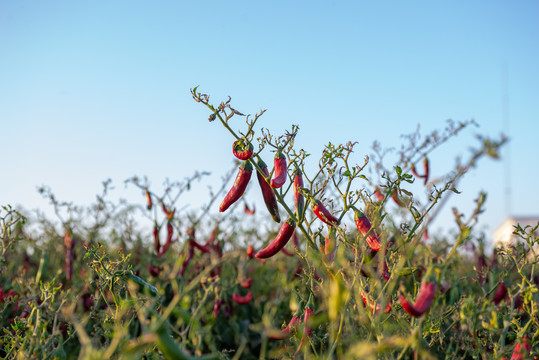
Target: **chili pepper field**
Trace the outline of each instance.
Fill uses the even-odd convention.
[[[31,213],[4,203],[0,211],[0,324],[0,357],[11,359],[476,359],[530,359],[539,357],[539,271],[536,267],[537,228],[515,226],[514,235],[521,240],[511,247],[490,250],[476,222],[485,208],[487,193],[479,192],[470,211],[451,209],[456,232],[432,231],[432,226],[450,197],[459,197],[462,179],[473,169],[481,172],[481,165],[497,157],[507,139],[480,136],[460,165],[435,174],[429,158],[433,151],[451,151],[451,141],[468,131],[473,122],[448,122],[446,127],[431,133],[416,132],[398,144],[394,164],[383,160],[383,156],[366,156],[355,142],[320,144],[321,156],[307,153],[295,140],[300,128],[292,124],[275,134],[264,128],[265,110],[247,115],[229,98],[215,100],[197,87],[190,90],[194,102],[205,110],[205,126],[220,129],[231,145],[214,151],[228,152],[235,165],[221,177],[220,187],[209,192],[196,187],[207,174],[199,172],[166,182],[160,189],[144,177],[132,177],[124,183],[140,195],[136,202],[114,201],[112,184],[107,180],[91,206],[81,206],[57,197],[48,187],[40,187],[40,194],[48,201],[53,214]],[[200,208],[186,208],[182,200],[193,191],[207,200]]]

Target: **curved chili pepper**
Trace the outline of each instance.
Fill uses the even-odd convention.
[[[269,179],[269,172],[266,164],[260,158],[257,164],[258,164],[259,168],[263,171],[263,175],[257,172],[257,176],[262,192],[265,204],[274,221],[278,223],[281,221],[277,202],[275,192],[274,194],[273,190],[265,179],[264,176]]]
[[[407,201],[399,197],[399,195],[397,191],[397,189],[395,189],[392,194],[391,196],[395,203],[400,207],[406,207],[407,205]]]
[[[303,179],[301,170],[297,166],[294,172],[294,200],[298,219],[301,219],[304,211],[304,205],[305,201],[304,197],[301,192],[300,188],[304,187]]]
[[[150,192],[147,190],[145,191],[145,195],[147,202],[147,209],[150,210],[152,209],[152,200]]]
[[[272,188],[279,188],[283,186],[286,181],[287,175],[287,167],[286,158],[284,154],[280,151],[278,151],[275,156],[274,161],[274,167],[275,169],[274,178],[272,179],[270,184]]]
[[[239,139],[241,140],[236,140],[233,144],[233,153],[235,157],[241,160],[248,160],[253,154],[253,145],[249,142],[248,141],[246,146],[243,139]]]
[[[270,339],[277,340],[283,340],[289,338],[294,332],[296,328],[297,328],[301,321],[301,316],[302,314],[299,307],[298,308],[298,309],[289,322],[285,328],[277,332],[268,332],[268,336]]]
[[[257,252],[255,256],[257,258],[268,258],[276,254],[280,250],[284,247],[291,237],[296,225],[293,219],[289,217],[284,223],[275,239],[265,248]]]
[[[174,216],[175,212],[175,209],[171,210],[166,207],[164,203],[162,203],[162,211],[163,211],[165,215],[167,220],[171,220]]]
[[[409,303],[404,294],[400,294],[400,302],[404,310],[410,315],[414,317],[419,317],[429,310],[433,302],[436,292],[437,286],[432,275],[427,274],[425,275],[426,279],[421,284],[416,301],[414,304]]]
[[[365,306],[370,309],[372,313],[377,313],[381,310],[381,305],[372,301],[369,300],[368,296],[365,292],[361,291],[360,294]],[[384,310],[384,313],[387,313],[391,311],[391,304],[392,303],[388,302]]]
[[[289,251],[284,247],[279,250],[287,256],[290,256],[291,257],[295,255],[295,254]]]
[[[329,212],[329,211],[323,204],[320,200],[312,199],[311,205],[313,211],[318,218],[325,223],[330,226],[335,226],[339,224],[339,220]]]
[[[232,295],[234,301],[239,304],[247,304],[252,301],[253,296],[251,290],[249,290],[247,294],[244,296],[239,295],[241,294],[235,293]]]
[[[367,236],[366,239],[367,243],[372,250],[378,251],[382,248],[378,237],[373,228],[371,231],[372,226],[369,220],[365,214],[359,210],[355,210],[354,218],[357,228],[359,232],[363,237]]]
[[[189,244],[191,247],[195,247],[200,250],[204,253],[210,253],[210,251],[207,247],[200,244],[195,240],[195,231],[193,228],[189,228],[186,232],[186,233],[188,237]]]
[[[232,187],[225,197],[219,208],[220,213],[226,210],[235,202],[242,196],[249,182],[252,172],[252,165],[248,161],[244,161],[240,167],[236,178],[234,183]]]
[[[297,355],[305,343],[307,342],[312,331],[311,324],[310,325],[311,320],[310,320],[314,313],[314,306],[312,298],[312,295],[310,295],[309,300],[306,306],[304,316],[304,324],[303,335],[299,345],[296,351],[293,356],[294,359],[296,355]]]

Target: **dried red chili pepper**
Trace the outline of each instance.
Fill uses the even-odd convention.
[[[152,198],[150,193],[147,189],[145,192],[145,195],[147,203],[147,209],[150,210],[152,209]]]
[[[267,258],[272,256],[276,254],[280,250],[284,247],[291,237],[294,231],[296,225],[293,219],[289,217],[284,223],[275,239],[265,248],[257,252],[255,256],[257,258]]]
[[[278,151],[275,156],[274,161],[274,170],[275,168],[274,178],[272,179],[270,184],[272,188],[279,188],[283,186],[286,181],[287,175],[287,167],[286,158],[284,154],[280,151]]]
[[[252,278],[247,278],[243,280],[240,284],[241,287],[246,288],[250,288],[252,285],[252,280],[253,282]]]
[[[433,302],[436,292],[437,287],[434,276],[431,271],[433,270],[429,268],[429,272],[425,275],[426,279],[422,281],[415,304],[410,303],[402,293],[400,296],[400,302],[404,310],[410,315],[414,317],[419,317],[429,310]]]
[[[274,221],[278,223],[281,221],[277,201],[276,196],[273,190],[264,177],[269,178],[269,172],[266,164],[260,158],[257,164],[264,174],[257,172],[257,176],[261,189],[264,201],[268,210]]]
[[[244,296],[239,295],[241,294],[235,293],[234,293],[232,297],[235,302],[239,304],[247,304],[252,301],[253,296],[251,290],[249,290],[247,294]]]
[[[301,318],[302,313],[299,306],[296,312],[291,319],[285,328],[277,332],[276,331],[272,331],[267,334],[270,339],[277,340],[283,340],[289,338],[294,332],[301,322],[302,316]]]
[[[339,220],[329,212],[329,211],[323,204],[320,200],[312,199],[311,205],[313,211],[318,218],[325,223],[330,226],[335,226],[339,224]]]
[[[357,228],[359,232],[363,237],[367,236],[365,240],[371,249],[375,251],[379,251],[382,247],[378,237],[373,228],[371,231],[372,226],[369,220],[365,214],[359,210],[355,209],[355,213],[354,218]]]
[[[301,170],[297,166],[294,171],[294,200],[298,219],[301,219],[304,211],[304,206],[305,200],[302,194],[300,189],[304,187],[303,179]]]
[[[303,335],[299,345],[295,353],[294,352],[293,359],[297,355],[303,346],[308,340],[310,336],[312,331],[311,324],[311,317],[313,316],[314,312],[314,305],[312,297],[312,294],[311,294],[305,309],[304,316],[304,322]]]
[[[226,210],[235,202],[242,196],[249,182],[252,172],[252,166],[248,161],[244,161],[240,167],[236,178],[234,183],[232,187],[225,197],[219,208],[220,213]]]
[[[253,154],[253,145],[249,142],[245,143],[243,139],[238,139],[240,140],[236,140],[233,144],[233,153],[235,157],[241,160],[248,160]]]
[[[507,293],[507,288],[504,282],[502,281],[497,287],[495,292],[493,298],[495,305],[497,305],[506,297]]]

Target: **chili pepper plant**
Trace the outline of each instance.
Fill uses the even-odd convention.
[[[437,151],[448,147],[452,139],[473,128],[474,121],[448,122],[444,129],[424,135],[417,130],[403,137],[402,147],[392,152],[377,142],[372,149],[361,148],[357,142],[324,145],[319,160],[301,148],[298,125],[277,135],[260,126],[265,109],[250,117],[233,108],[230,99],[213,105],[209,96],[195,88],[190,91],[194,100],[208,110],[208,126],[221,126],[232,147],[224,148],[237,163],[224,175],[218,189],[200,190],[200,180],[211,175],[200,171],[180,181],[165,181],[162,187],[153,185],[146,177],[131,177],[124,184],[140,196],[140,204],[111,200],[112,181],[106,181],[94,204],[86,208],[58,199],[48,187],[39,188],[54,210],[56,219],[4,205],[0,212],[0,356],[6,358],[73,359],[115,358],[128,359],[441,359],[445,358],[476,359],[531,358],[539,355],[537,239],[537,227],[515,227],[514,234],[522,240],[516,246],[498,249],[491,255],[486,250],[486,236],[477,229],[477,222],[487,203],[487,193],[480,192],[468,214],[452,208],[452,217],[442,220],[454,223],[455,233],[441,233],[432,228],[450,198],[461,193],[461,179],[485,157],[496,158],[507,139],[477,136],[478,144],[451,168],[435,162]],[[205,204],[193,209],[182,200],[187,191],[196,191]],[[363,158],[358,165],[355,154]]]

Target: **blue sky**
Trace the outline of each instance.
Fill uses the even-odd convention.
[[[119,191],[124,191],[122,181],[134,175],[146,175],[158,186],[165,178],[180,179],[198,170],[211,170],[214,182],[232,166],[231,136],[216,123],[208,123],[206,110],[193,101],[188,90],[197,85],[217,102],[231,95],[236,108],[248,114],[268,108],[261,125],[278,134],[299,123],[298,145],[318,156],[326,142],[359,141],[358,158],[371,153],[372,142],[377,139],[387,146],[399,146],[401,134],[413,132],[419,123],[423,132],[444,127],[446,118],[461,121],[475,119],[480,126],[475,132],[495,136],[503,132],[503,67],[507,68],[511,142],[501,155],[511,155],[511,213],[518,215],[538,215],[539,192],[534,184],[539,174],[535,159],[539,146],[536,138],[539,128],[539,3],[534,1],[378,2],[356,1],[158,1],[73,2],[69,1],[3,1],[0,5],[0,110],[2,166],[0,203],[21,204],[28,209],[48,207],[35,189],[45,183],[61,198],[83,204],[93,200],[103,180],[111,177]],[[488,192],[487,210],[480,223],[490,232],[509,214],[503,198],[506,163],[484,160],[459,186],[464,193],[451,201],[464,212],[469,212],[480,189]],[[431,155],[433,173],[449,171],[456,156],[465,156],[474,139],[470,133]],[[449,212],[440,225],[452,222]],[[188,198],[194,205],[199,197]]]

